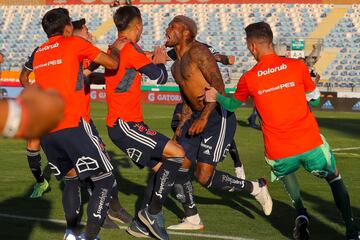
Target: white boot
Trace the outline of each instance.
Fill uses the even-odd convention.
[[[236,167],[235,170],[236,177],[242,179],[246,179],[245,173],[243,165],[240,167]]]
[[[256,194],[251,193],[253,194],[255,198],[261,205],[264,212],[267,216],[271,214],[272,210],[273,203],[267,187],[267,183],[266,180],[261,178],[261,179],[258,180],[258,186],[256,186],[257,189],[256,190],[258,190]],[[255,186],[254,187],[254,192],[255,190]]]
[[[190,216],[182,219],[181,223],[175,225],[171,225],[166,229],[173,230],[203,230],[204,228],[204,226],[200,218],[199,214],[195,214],[197,215]]]

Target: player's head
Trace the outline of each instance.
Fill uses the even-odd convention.
[[[263,22],[256,22],[258,23],[253,23],[249,25],[245,28],[247,46],[252,55],[254,56],[256,60],[259,60],[260,56],[266,51],[273,50],[272,44],[273,38],[273,33],[270,26],[267,23]]]
[[[73,31],[73,27],[72,26],[71,21],[68,10],[64,8],[56,8],[47,12],[44,16],[42,20],[42,25],[43,29],[47,35],[48,38],[58,35],[62,35],[66,37],[71,36]]]
[[[140,39],[143,29],[143,24],[140,11],[137,7],[128,5],[118,8],[113,17],[114,21],[119,34],[120,33],[128,38],[128,39],[134,42],[138,42]]]
[[[165,45],[168,47],[173,47],[183,42],[188,43],[194,41],[195,38],[197,34],[197,27],[195,21],[190,18],[187,17],[182,15],[178,15],[170,22],[166,30],[166,41]]]
[[[86,25],[86,21],[85,18],[81,18],[81,19],[74,21],[72,21],[73,29],[73,35],[76,36],[80,37],[89,41],[93,40],[92,39],[92,36],[88,29]]]

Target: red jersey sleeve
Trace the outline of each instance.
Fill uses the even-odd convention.
[[[96,47],[91,43],[79,37],[73,37],[74,50],[75,49],[76,49],[78,54],[79,55],[81,59],[79,60],[89,59],[87,60],[92,61],[100,54],[101,50]]]
[[[247,85],[246,78],[243,76],[242,76],[239,81],[237,85],[236,92],[235,90],[234,96],[236,99],[242,102],[246,102],[246,101],[250,94],[249,89]]]
[[[136,46],[138,45],[132,43],[128,43],[126,46],[126,48],[128,56],[129,61],[129,65],[137,70],[153,62],[147,57],[146,56],[139,46]]]
[[[302,72],[304,87],[305,92],[311,92],[315,90],[316,86],[311,77],[310,74],[309,70],[305,64],[306,63],[300,62],[301,64]]]

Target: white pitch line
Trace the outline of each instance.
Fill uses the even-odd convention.
[[[340,151],[353,150],[360,149],[360,147],[351,147],[347,148],[338,148],[332,149],[333,152]]]
[[[219,235],[206,234],[196,233],[191,233],[179,232],[169,231],[167,232],[171,235],[183,236],[194,237],[198,237],[215,239],[230,240],[253,240],[255,239],[244,238],[231,236]],[[65,220],[53,219],[48,219],[33,217],[6,214],[0,213],[0,217],[7,218],[25,220],[33,221],[46,222],[61,224],[67,225]],[[119,226],[118,225],[119,229],[126,230],[128,226]],[[84,226],[86,224],[80,223]]]
[[[333,153],[336,155],[345,156],[350,156],[359,157],[360,155],[360,154],[354,153],[352,153],[338,152]]]

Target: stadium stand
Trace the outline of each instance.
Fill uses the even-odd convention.
[[[164,37],[164,31],[167,25],[175,15],[183,14],[195,19],[199,28],[198,40],[206,42],[225,54],[236,56],[236,64],[232,66],[221,66],[221,71],[227,84],[236,84],[239,76],[250,68],[255,63],[246,48],[243,29],[247,24],[258,21],[266,21],[271,25],[274,31],[275,39],[314,38],[322,38],[324,46],[322,57],[315,67],[324,80],[337,87],[351,88],[353,85],[360,86],[360,54],[358,50],[360,46],[360,5],[356,4],[346,6],[329,4],[180,4],[176,5],[170,4],[139,5],[143,14],[144,24],[144,32],[140,44],[144,49],[151,49],[155,45],[162,44]],[[3,70],[20,70],[27,57],[35,47],[46,40],[40,25],[40,18],[51,6],[42,5],[24,6],[4,6],[0,7],[0,50],[7,56],[7,62],[2,66]],[[73,19],[85,17],[89,28],[97,38],[95,43],[104,48],[116,38],[116,31],[111,19],[113,9],[106,5],[64,5],[69,9]]]

